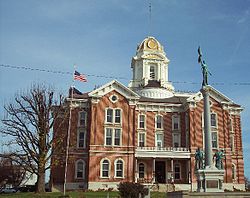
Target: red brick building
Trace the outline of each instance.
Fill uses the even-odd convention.
[[[114,80],[88,93],[82,93],[75,90],[72,101],[72,112],[67,180],[67,189],[87,189],[116,188],[119,183],[125,181],[132,181],[147,184],[159,184],[161,189],[166,190],[169,183],[173,183],[176,189],[189,189],[196,190],[195,162],[194,155],[197,148],[203,148],[203,100],[201,92],[193,93],[176,92],[168,78],[168,59],[161,44],[153,37],[147,37],[137,48],[131,64],[133,75],[128,87]],[[225,155],[224,164],[225,170],[223,187],[227,189],[244,189],[244,170],[240,113],[243,109],[237,104],[214,88],[210,86],[210,92],[212,139],[213,152],[223,148]],[[51,179],[53,187],[62,187],[64,180],[66,138],[60,153],[55,153],[52,158]],[[68,134],[68,120],[59,127],[59,119],[54,128],[54,137]],[[70,105],[71,98],[69,97],[65,105]]]

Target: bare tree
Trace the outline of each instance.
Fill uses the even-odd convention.
[[[67,112],[62,106],[63,99],[61,96],[56,100],[54,92],[50,89],[43,85],[34,85],[27,93],[19,94],[14,98],[14,102],[10,103],[4,107],[7,115],[2,120],[3,126],[0,130],[1,133],[10,137],[9,146],[12,146],[12,151],[7,154],[2,154],[2,157],[11,159],[23,167],[26,171],[37,175],[36,190],[37,193],[45,192],[45,171],[50,168],[50,158],[57,149],[56,145],[60,145],[65,137],[61,136],[62,137],[53,138],[52,129],[56,119],[60,124],[66,116]]]

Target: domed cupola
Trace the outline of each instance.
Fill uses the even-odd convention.
[[[168,66],[169,60],[166,56],[163,46],[153,37],[147,37],[139,44],[137,48],[136,55],[132,58],[131,67],[133,71],[133,77],[128,86],[142,96],[146,97],[155,98],[167,98],[173,96],[174,87],[172,85],[168,80]]]

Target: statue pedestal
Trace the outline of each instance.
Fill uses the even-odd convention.
[[[222,186],[224,178],[224,174],[225,170],[220,170],[218,169],[214,166],[208,166],[204,169],[196,170],[197,182],[197,192],[224,192]]]

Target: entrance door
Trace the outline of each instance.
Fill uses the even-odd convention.
[[[155,173],[156,181],[159,183],[166,183],[166,170],[165,161],[156,161],[155,164]]]

